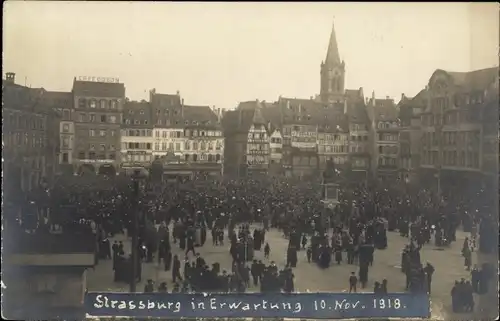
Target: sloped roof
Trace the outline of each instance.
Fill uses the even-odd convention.
[[[102,97],[125,98],[125,87],[123,83],[106,83],[100,82],[80,81],[75,79],[73,83],[73,90],[74,95],[79,96],[89,96]]]
[[[278,102],[280,108],[283,115],[283,123],[289,123],[307,125],[316,125],[322,120],[323,116],[321,112],[325,107],[325,105],[321,103],[314,100],[309,99],[285,98],[281,97]]]
[[[469,72],[453,72],[445,71],[452,79],[455,85],[462,87],[466,90],[485,90],[493,83],[498,79],[499,75],[499,67],[492,67],[494,68],[489,68],[477,70]]]
[[[42,98],[43,103],[47,105],[52,108],[72,108],[73,106],[73,94],[70,92],[48,91],[44,91]]]
[[[365,123],[369,122],[368,112],[366,108],[365,99],[361,94],[361,89],[354,90],[346,89],[345,93],[346,105],[346,113],[348,117],[349,122],[358,123]]]
[[[155,93],[151,95],[151,100],[150,102],[153,106],[158,107],[179,106],[181,103],[181,99],[179,95],[173,94],[159,94]]]
[[[384,121],[382,120],[390,121],[394,121],[398,119],[398,110],[395,105],[393,99],[375,99],[374,114],[374,120],[377,121]]]
[[[145,101],[126,101],[123,106],[123,120],[125,121],[126,119],[130,120],[130,124],[126,126],[135,125],[136,119],[142,127],[146,126],[147,127],[152,127],[152,117],[151,106],[149,102]]]
[[[213,123],[217,123],[218,118],[214,111],[208,106],[201,106],[183,105],[183,119],[191,121],[196,121],[200,123],[207,122]]]

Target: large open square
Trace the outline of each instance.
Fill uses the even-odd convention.
[[[471,314],[458,314],[454,315],[451,311],[451,299],[450,292],[456,280],[470,278],[470,272],[466,271],[464,265],[464,259],[461,255],[461,249],[463,241],[469,234],[458,231],[457,236],[457,241],[445,249],[436,247],[432,244],[425,245],[421,251],[422,262],[428,262],[434,265],[436,270],[433,278],[431,299],[432,319],[461,320],[466,320]],[[347,292],[349,288],[348,278],[351,272],[358,272],[358,265],[348,265],[345,259],[339,266],[334,263],[327,269],[321,269],[314,263],[307,263],[306,253],[303,249],[299,255],[299,262],[294,271],[296,292]],[[373,292],[374,281],[389,280],[389,291],[394,292],[405,292],[405,276],[401,271],[401,251],[408,242],[408,238],[402,237],[396,232],[388,232],[388,239],[389,247],[384,250],[376,250],[373,265],[370,269],[369,280],[366,288],[359,291]],[[87,276],[88,291],[109,291],[126,292],[130,289],[127,284],[113,282],[112,264],[110,260],[103,260],[93,270],[89,270]],[[280,267],[285,266],[288,241],[281,232],[272,228],[266,235],[266,240],[271,246],[270,258],[266,260],[262,251],[255,251],[255,258],[267,263],[274,261]],[[219,262],[222,268],[230,271],[232,262],[228,246],[212,246],[210,238],[203,247],[197,247],[197,252],[206,259],[208,264]],[[164,281],[172,288],[172,278],[171,271],[164,272],[163,266],[154,263],[143,263],[142,283],[137,288],[141,292],[147,280],[151,279],[157,284]],[[120,235],[114,239],[123,241],[128,252],[130,248],[130,240]],[[183,257],[183,252],[178,246],[173,245],[173,253]],[[259,291],[254,287],[250,287],[248,291]]]

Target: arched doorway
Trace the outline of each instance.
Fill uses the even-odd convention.
[[[79,167],[78,171],[78,175],[95,175],[95,167],[91,164],[83,164]]]
[[[104,164],[99,167],[98,172],[99,175],[102,175],[111,177],[116,176],[116,170],[114,166],[110,164]]]

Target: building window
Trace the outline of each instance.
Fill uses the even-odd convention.
[[[111,150],[115,150],[115,145],[111,144],[109,149]]]
[[[168,145],[168,150],[172,151],[174,147],[172,142],[171,141]]]
[[[134,120],[134,124],[139,125],[140,123],[140,121],[138,120]]]
[[[100,121],[101,123],[105,123],[106,121],[106,115],[101,115],[100,117]]]
[[[140,114],[143,115],[144,115],[144,110],[140,110]]]
[[[94,100],[90,100],[90,108],[96,108],[96,101]]]
[[[175,149],[176,151],[180,151],[181,150],[180,143],[175,143]]]
[[[110,103],[110,107],[111,109],[115,109],[116,107],[116,101],[115,100],[111,100]]]
[[[185,150],[190,150],[190,143],[191,142],[187,141],[185,143]]]
[[[69,141],[69,137],[63,137],[62,143],[62,147],[65,149],[69,148],[70,143]]]
[[[93,150],[95,149],[95,144],[90,144],[90,149]]]
[[[115,131],[114,130],[110,130],[110,133],[113,138],[115,135]]]
[[[70,111],[68,110],[63,110],[63,120],[70,120]]]
[[[79,98],[78,104],[79,102],[79,107],[82,108],[86,108],[87,106],[87,100],[83,98],[81,98],[80,100]]]
[[[209,154],[208,157],[208,162],[213,162],[213,155]]]
[[[67,164],[69,161],[69,157],[68,153],[63,153],[62,156],[62,163]]]
[[[198,143],[197,142],[193,142],[192,149],[194,150],[198,150]]]
[[[162,148],[160,149],[164,150],[167,150],[167,144],[166,143],[162,143]]]
[[[162,133],[162,137],[165,138],[167,138],[167,133],[168,135],[167,131],[163,131]]]
[[[198,155],[197,154],[193,154],[192,158],[195,163],[198,159]]]
[[[221,159],[221,155],[220,154],[216,154],[216,162],[219,162]]]
[[[109,118],[109,122],[112,123],[116,123],[117,119],[116,116],[112,115],[110,115]]]
[[[103,109],[107,108],[106,107],[106,100],[101,100],[100,103],[100,107]]]
[[[104,144],[100,144],[100,151],[105,151],[106,147],[106,145]]]
[[[154,143],[154,150],[158,151],[159,149],[159,143],[155,142],[157,143]]]
[[[107,159],[114,160],[116,159],[116,154],[115,153],[110,153],[109,156],[109,158]]]
[[[94,137],[95,135],[95,130],[94,129],[90,129],[89,131],[89,135],[90,137]]]
[[[145,120],[143,121],[144,125],[147,125],[149,123],[147,122],[149,121]]]
[[[64,133],[68,133],[69,131],[69,124],[63,124],[63,131]]]
[[[106,135],[106,131],[104,130],[100,130],[100,135],[101,137],[105,137]]]
[[[84,113],[80,113],[79,117],[79,121],[81,122],[85,122],[86,120],[86,114]]]

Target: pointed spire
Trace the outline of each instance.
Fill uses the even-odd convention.
[[[339,65],[341,64],[338,47],[337,43],[335,30],[334,23],[332,23],[332,29],[330,37],[328,49],[325,64],[327,65],[334,66]]]

